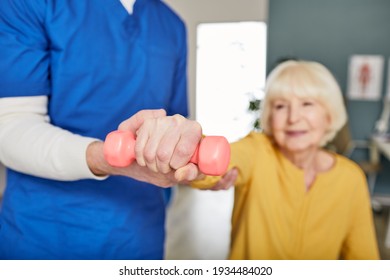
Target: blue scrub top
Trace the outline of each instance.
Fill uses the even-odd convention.
[[[169,115],[178,113],[187,116],[186,73],[187,46],[185,26],[179,17],[159,0],[136,0],[133,14],[129,15],[119,0],[0,0],[0,97],[48,95],[49,99],[49,115],[52,124],[78,134],[102,139],[122,121],[142,109],[165,108]],[[44,179],[8,170],[7,183],[0,218],[0,259],[161,259],[163,255],[165,206],[162,189],[154,186],[124,177],[112,176],[105,181],[85,180],[65,182]]]

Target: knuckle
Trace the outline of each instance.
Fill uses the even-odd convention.
[[[199,134],[197,135],[201,136],[202,130],[202,128],[199,122],[192,120],[188,120],[188,123],[187,121],[186,125],[188,128],[188,130],[195,134]]]
[[[168,164],[170,159],[170,154],[165,150],[159,150],[157,153],[157,160],[162,163],[164,164]]]
[[[188,145],[183,144],[176,146],[176,153],[178,157],[189,157],[191,156],[191,152],[188,146]]]
[[[144,151],[144,155],[143,153],[144,158],[147,163],[153,163],[155,160],[155,154],[153,152],[149,151]]]
[[[172,121],[172,125],[174,126],[178,126],[183,122],[185,118],[182,116],[178,114],[174,114],[176,115],[173,115],[171,119]]]
[[[201,134],[202,132],[202,128],[200,124],[201,123],[196,122],[198,121],[193,121],[193,128],[196,133]]]
[[[156,117],[166,116],[166,110],[164,109],[160,109],[156,111],[155,116]]]

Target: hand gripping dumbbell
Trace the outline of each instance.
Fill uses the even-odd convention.
[[[192,157],[190,160],[191,163],[197,164],[200,171],[205,174],[214,176],[223,175],[227,170],[230,160],[230,146],[226,138],[221,136],[207,136],[202,139]],[[134,149],[135,145],[135,137],[130,131],[121,131],[117,130],[112,132],[107,135],[104,144],[104,154],[105,158],[110,165],[117,167],[125,167],[130,165],[135,159],[135,153]]]

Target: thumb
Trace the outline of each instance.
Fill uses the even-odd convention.
[[[196,165],[192,163],[188,163],[188,164],[176,170],[174,175],[176,180],[179,182],[189,182],[195,180],[199,175],[200,174],[197,165]]]

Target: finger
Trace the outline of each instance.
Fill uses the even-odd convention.
[[[166,111],[163,109],[157,109],[155,110],[142,110],[138,112],[128,119],[124,121],[118,126],[118,130],[122,130],[129,131],[133,132],[135,136],[138,129],[141,127],[145,120],[150,119],[162,117],[166,116]]]
[[[226,190],[233,186],[237,178],[238,174],[238,173],[237,169],[233,168],[226,173],[210,190]]]
[[[157,118],[153,120],[155,126],[153,130],[149,130],[149,137],[148,141],[145,146],[144,157],[147,166],[152,170],[165,174],[171,171],[169,163],[177,141],[178,135],[169,133],[169,129],[171,125],[171,117],[166,117],[164,118]]]
[[[188,164],[176,170],[174,175],[176,180],[179,182],[189,182],[194,180],[199,176],[200,172],[198,168],[195,164],[191,163],[188,163]]]
[[[149,121],[145,121],[143,126],[137,131],[137,135],[135,144],[134,149],[136,159],[137,163],[141,166],[147,166],[146,161],[144,155],[150,136],[150,131],[153,131],[155,127],[155,122]]]
[[[142,133],[140,137],[139,135],[136,139],[135,145],[134,147],[135,159],[138,164],[139,165],[145,167],[146,165],[146,163],[143,154],[144,149],[148,139],[147,135],[143,136],[143,134]]]
[[[134,178],[140,181],[146,182],[162,187],[170,187],[177,184],[177,182],[174,176],[174,175],[173,171],[167,174],[163,174],[154,172],[146,167],[142,167],[137,164],[132,164],[132,165],[125,168],[121,168],[119,173],[117,174],[119,175],[130,176],[128,177]]]
[[[171,171],[172,169],[170,165],[170,162],[173,154],[176,147],[176,145],[180,138],[180,135],[173,129],[168,128],[165,134],[162,138],[159,144],[156,157],[156,161],[157,167],[159,171],[165,174]]]
[[[170,165],[173,169],[178,169],[186,165],[190,160],[200,142],[202,136],[202,132],[201,127],[198,123],[194,121],[190,121],[186,120],[182,125],[177,128],[180,138],[175,147],[175,149],[171,158]]]
[[[237,179],[238,175],[238,170],[236,168],[232,168],[223,178],[223,180],[222,184],[224,184],[223,188],[226,189],[228,189],[234,185]]]

